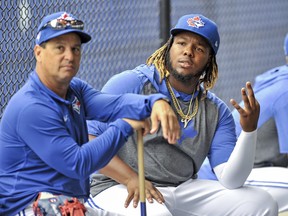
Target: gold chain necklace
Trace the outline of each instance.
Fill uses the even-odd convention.
[[[168,78],[165,79],[167,87],[172,99],[172,101],[177,112],[180,116],[181,118],[181,122],[184,123],[184,128],[186,128],[188,124],[191,120],[197,113],[198,109],[198,97],[195,98],[195,102],[193,105],[193,100],[196,88],[194,90],[191,98],[190,101],[188,108],[187,114],[185,115],[182,110],[177,98],[176,95],[175,95],[170,83],[169,84]],[[189,113],[193,106],[193,111],[190,115]]]

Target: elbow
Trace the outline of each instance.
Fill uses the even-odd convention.
[[[234,184],[228,183],[230,184],[220,182],[222,186],[226,187],[225,188],[230,190],[237,189],[243,186],[243,184]]]
[[[220,184],[227,189],[231,190],[236,189],[237,189],[243,186],[245,182],[245,180],[241,179],[236,180],[234,179],[235,180],[229,179],[222,179],[218,181],[220,182]]]

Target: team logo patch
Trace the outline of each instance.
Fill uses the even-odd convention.
[[[74,20],[74,18],[72,18],[69,14],[65,12],[66,13],[64,13],[57,19],[59,19],[62,20],[60,19],[67,20]]]
[[[199,16],[194,16],[196,17],[190,18],[188,19],[187,22],[189,26],[197,28],[202,27],[204,27],[205,24]]]
[[[80,110],[81,104],[77,97],[75,95],[74,101],[73,99],[72,106],[73,110],[77,112],[79,114],[80,114]]]

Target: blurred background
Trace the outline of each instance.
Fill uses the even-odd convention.
[[[85,22],[85,28],[92,36],[92,41],[87,44],[83,45],[82,63],[78,76],[86,81],[99,90],[109,78],[115,74],[128,69],[132,69],[138,65],[145,62],[147,58],[169,38],[169,29],[175,25],[178,19],[183,15],[191,13],[200,13],[213,20],[217,23],[221,42],[217,57],[219,72],[219,78],[215,87],[211,90],[232,108],[229,102],[230,98],[240,101],[240,90],[249,79],[253,84],[255,76],[273,67],[285,64],[285,60],[283,48],[284,38],[288,30],[288,1],[280,0],[240,0],[236,1],[224,0],[218,1],[206,0],[70,0],[0,0],[0,101],[0,121],[6,105],[10,98],[25,82],[30,72],[34,69],[35,61],[33,53],[37,28],[41,20],[45,15],[59,11],[66,11],[75,15]]]

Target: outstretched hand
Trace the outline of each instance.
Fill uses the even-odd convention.
[[[230,100],[230,102],[238,112],[240,116],[240,123],[244,132],[251,132],[257,129],[257,127],[260,111],[260,106],[257,100],[256,100],[252,86],[250,82],[246,82],[246,89],[244,88],[241,89],[242,99],[244,103],[244,107],[243,108],[233,99]]]

